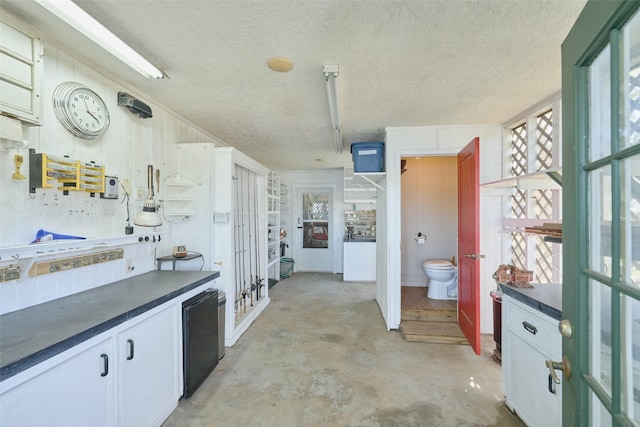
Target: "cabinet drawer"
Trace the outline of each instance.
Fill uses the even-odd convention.
[[[507,306],[507,327],[512,331],[548,357],[560,359],[561,355],[561,337],[557,327],[557,321],[553,321],[545,315],[509,299]]]

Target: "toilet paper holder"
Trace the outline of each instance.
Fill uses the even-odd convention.
[[[417,237],[416,239],[415,237],[416,242],[420,245],[422,245],[426,244],[426,236],[424,235],[420,232],[418,232]]]

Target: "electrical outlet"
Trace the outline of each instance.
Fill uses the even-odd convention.
[[[137,197],[138,199],[142,199],[143,195],[143,191],[142,187],[137,187],[136,190]]]
[[[130,195],[131,195],[131,183],[129,179],[123,179],[120,181],[125,192],[126,193]]]

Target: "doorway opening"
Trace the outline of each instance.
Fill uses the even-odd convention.
[[[332,231],[332,207],[333,193],[331,188],[298,188],[296,195],[296,225],[297,229],[296,242],[296,270],[311,272],[333,272],[333,243],[334,237]]]
[[[457,324],[457,299],[452,291],[450,299],[435,299],[427,297],[429,280],[422,264],[429,260],[440,260],[448,262],[455,270],[457,263],[458,229],[458,182],[457,157],[453,155],[443,156],[431,156],[404,157],[401,160],[401,251],[402,255],[401,274],[401,334],[408,341],[466,344],[467,341]]]

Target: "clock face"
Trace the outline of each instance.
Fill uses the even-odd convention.
[[[57,117],[63,125],[74,135],[84,139],[94,139],[105,133],[109,126],[110,122],[109,112],[102,98],[95,92],[75,82],[66,82],[58,86],[54,92],[53,98],[54,110]]]

